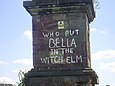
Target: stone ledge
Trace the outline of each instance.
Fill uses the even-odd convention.
[[[34,16],[42,14],[42,15],[45,14],[52,14],[67,13],[71,13],[82,12],[86,12],[88,16],[89,20],[89,22],[92,22],[95,17],[94,6],[93,8],[93,3],[90,2],[92,1],[87,2],[89,1],[81,2],[76,2],[73,4],[70,3],[66,4],[59,4],[53,3],[55,4],[49,3],[50,4],[44,3],[45,4],[40,4],[34,1],[25,1],[24,0],[23,5],[27,11],[32,15],[30,16]]]
[[[86,69],[82,70],[70,71],[72,70],[68,71],[65,71],[61,70],[57,71],[47,70],[35,70],[33,69],[29,71],[26,75],[28,77],[32,77],[30,76],[35,77],[45,77],[43,76],[48,77],[52,76],[50,77],[55,76],[76,76],[87,75],[96,76],[97,77],[95,72],[91,69]]]
[[[87,69],[75,71],[52,71],[48,70],[47,72],[47,70],[43,71],[44,70],[39,71],[41,70],[36,70],[32,69],[32,70],[25,74],[25,82],[28,84],[32,84],[30,85],[26,85],[29,86],[39,86],[37,85],[42,86],[46,86],[48,83],[48,85],[47,86],[50,86],[49,84],[54,84],[55,82],[56,86],[61,86],[57,84],[59,83],[66,82],[68,82],[73,84],[76,83],[86,83],[90,81],[91,79],[92,83],[92,84],[96,84],[100,83],[98,81],[98,77],[95,72],[96,71],[94,71],[91,69]],[[46,85],[40,85],[43,84],[44,84]],[[63,86],[65,85],[60,85]]]
[[[71,76],[75,77],[78,76],[76,77],[84,76],[88,76],[92,78],[93,78],[94,82],[97,83],[98,83],[97,78],[98,80],[98,77],[96,73],[94,73],[96,72],[91,69],[87,69],[74,71],[55,71],[47,70],[49,71],[45,70],[37,70],[33,69],[31,70],[27,73],[26,72],[25,77],[29,78],[34,77],[40,77],[38,78],[43,77],[65,77],[63,76],[73,77]]]

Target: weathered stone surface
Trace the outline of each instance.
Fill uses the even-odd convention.
[[[31,1],[24,1],[23,5],[30,14],[32,17],[32,21],[33,41],[33,64],[34,68],[32,70],[25,74],[25,82],[26,86],[93,86],[98,83],[98,77],[96,73],[91,69],[90,45],[89,33],[89,23],[92,22],[95,17],[95,14],[93,6],[93,1],[91,0],[33,0]]]
[[[33,17],[33,57],[34,61],[33,63],[35,68],[46,68],[58,70],[75,70],[80,68],[84,68],[91,67],[90,63],[90,59],[89,42],[89,36],[86,35],[89,34],[87,15],[84,13],[69,13],[67,14],[50,14],[46,16],[46,15],[39,17]],[[59,29],[58,27],[58,23],[59,21],[63,21],[64,23],[64,27],[63,29]]]
[[[36,15],[51,14],[51,13],[53,14],[68,13],[84,12],[87,14],[89,22],[92,22],[94,20],[95,16],[94,8],[93,5],[93,1],[91,0],[72,0],[74,1],[70,0],[66,1],[62,0],[38,0],[34,1],[34,0],[32,1],[24,1],[23,4],[26,9],[30,14],[30,15],[34,16]],[[67,4],[64,4],[65,3]]]
[[[80,83],[81,85],[82,86],[88,86],[93,85],[99,82],[97,80],[97,75],[95,73],[92,69],[83,69],[85,70],[73,71],[43,71],[33,70],[29,71],[26,75],[26,80],[27,78],[26,82],[26,86],[79,86]]]

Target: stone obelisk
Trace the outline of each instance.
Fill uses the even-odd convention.
[[[33,64],[34,68],[29,71],[29,72],[25,74],[25,86],[95,86],[95,84],[98,84],[98,77],[94,70],[91,67],[90,45],[90,38],[89,40],[90,32],[89,23],[93,21],[95,17],[95,14],[93,4],[93,0],[33,0],[31,1],[24,1],[23,4],[28,13],[32,16],[32,22],[33,42]]]

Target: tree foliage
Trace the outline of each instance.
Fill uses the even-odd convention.
[[[18,74],[19,80],[19,82],[17,82],[18,86],[25,86],[25,82],[24,84],[25,80],[24,74],[25,76],[25,74],[26,73],[20,70]]]
[[[95,10],[100,9],[100,4],[99,0],[93,0],[94,4],[94,8]]]

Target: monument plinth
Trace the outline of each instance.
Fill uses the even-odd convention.
[[[89,23],[92,22],[95,17],[95,14],[93,6],[93,1],[91,0],[34,0],[30,1],[24,1],[23,4],[27,11],[29,12],[32,17],[32,21],[33,29],[32,27],[33,37],[33,64],[34,68],[25,75],[26,78],[25,81],[26,86],[89,86],[93,86],[98,83],[98,77],[95,72],[91,68],[90,46],[90,42],[89,37],[90,34],[89,29]]]

